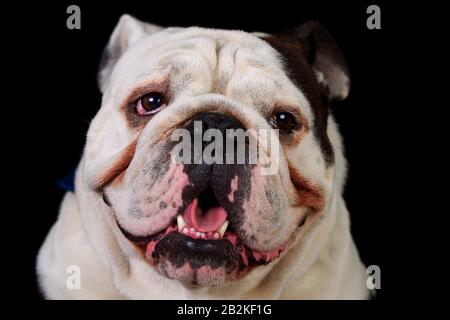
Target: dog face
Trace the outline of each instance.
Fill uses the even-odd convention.
[[[334,150],[327,133],[329,101],[347,96],[349,84],[345,62],[335,44],[324,29],[316,23],[310,23],[280,36],[198,28],[162,28],[140,22],[128,16],[123,16],[110,39],[99,75],[99,81],[103,96],[102,107],[90,126],[86,147],[84,173],[87,188],[98,201],[104,201],[104,214],[113,216],[116,224],[111,226],[118,241],[136,252],[162,275],[191,285],[214,286],[243,277],[260,265],[275,263],[284,252],[291,250],[300,234],[313,226],[309,222],[325,214],[334,179]],[[224,134],[224,142],[214,141],[216,147],[224,147],[228,130],[266,130],[270,137],[270,146],[250,135],[258,147],[258,156],[276,169],[269,174],[263,174],[264,165],[246,160],[242,163],[186,163],[174,161],[174,151],[177,145],[172,136],[177,129],[184,129],[189,135],[205,137],[208,128]],[[208,144],[202,141],[199,149],[205,151]],[[243,149],[248,151],[248,142]]]

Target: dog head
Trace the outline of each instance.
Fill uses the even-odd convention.
[[[149,268],[154,268],[162,275],[189,285],[216,286],[241,278],[262,265],[275,264],[285,252],[291,250],[300,234],[314,227],[313,221],[325,215],[331,193],[335,185],[335,153],[339,151],[329,138],[330,122],[329,105],[332,100],[345,98],[349,90],[349,79],[346,65],[341,53],[325,29],[313,21],[279,35],[253,34],[244,32],[196,28],[163,28],[145,23],[125,15],[120,20],[105,51],[99,76],[99,83],[103,96],[102,105],[89,130],[83,164],[83,182],[103,214],[113,218],[114,223],[109,226],[129,259],[144,261]],[[182,153],[195,157],[198,150],[211,154],[215,161],[174,161],[174,153],[180,143],[172,138],[181,129],[194,140]],[[224,161],[233,150],[239,156],[237,137],[229,137],[229,130],[247,133],[242,144],[244,161]],[[255,141],[257,158],[266,162],[250,162],[250,141]],[[269,134],[260,138],[258,129]],[[226,149],[230,140],[231,150]]]

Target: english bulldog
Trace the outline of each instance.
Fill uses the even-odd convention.
[[[164,28],[123,15],[112,33],[101,63],[98,80],[103,97],[101,106],[89,128],[84,152],[76,172],[74,192],[67,192],[62,202],[59,215],[38,254],[37,271],[40,286],[45,297],[51,299],[365,299],[370,296],[366,283],[367,275],[350,232],[349,214],[342,196],[346,174],[346,162],[338,129],[329,109],[331,102],[348,96],[350,81],[344,57],[325,28],[316,22],[310,22],[276,35],[194,27],[184,28]],[[264,165],[257,163],[186,163],[174,161],[173,152],[176,145],[172,137],[177,128],[202,135],[209,128],[226,134],[226,130],[266,129],[277,137],[270,142],[280,150],[275,155],[266,147],[258,152],[278,165],[271,174],[262,174]],[[79,285],[74,287],[69,283],[73,266],[78,269]],[[204,127],[195,130],[196,121]]]

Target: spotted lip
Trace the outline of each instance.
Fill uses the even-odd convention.
[[[214,268],[221,267],[225,267],[226,271],[234,278],[239,278],[247,273],[256,266],[267,264],[279,257],[286,247],[283,245],[269,252],[264,252],[252,249],[243,244],[241,240],[233,230],[227,231],[221,239],[207,239],[191,237],[178,231],[175,219],[166,229],[156,234],[146,237],[137,237],[131,234],[119,226],[119,228],[126,237],[141,249],[147,260],[153,265],[157,264],[161,259],[169,259],[176,267],[180,267],[188,262],[194,270],[204,265],[208,265]]]
[[[229,221],[229,225],[220,237],[208,236],[199,236],[197,232],[182,232],[193,227],[188,223],[180,226],[180,222],[175,217],[166,229],[155,234],[145,237],[137,237],[131,234],[121,227],[119,227],[123,234],[131,241],[138,246],[149,263],[154,266],[168,262],[175,268],[181,268],[187,264],[193,271],[197,270],[203,266],[207,266],[213,270],[218,268],[222,268],[226,274],[228,279],[234,280],[240,278],[245,275],[258,265],[265,265],[278,258],[285,249],[286,245],[284,244],[271,251],[264,252],[253,249],[245,245],[234,228],[234,224],[233,217],[228,216]],[[200,200],[201,204],[206,210],[212,206],[218,206],[217,202],[208,189],[197,198],[192,201],[195,202]],[[186,206],[188,211],[192,203]],[[205,203],[204,199],[208,199],[209,203]]]

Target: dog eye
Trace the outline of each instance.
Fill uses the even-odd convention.
[[[136,111],[139,115],[143,115],[143,116],[156,113],[157,112],[161,110],[165,105],[165,100],[163,95],[159,93],[155,92],[152,92],[141,97],[138,101],[136,105]]]
[[[301,125],[291,113],[283,111],[284,112],[280,112],[274,113],[272,117],[270,122],[272,126],[276,129],[278,129],[284,133],[290,133],[295,130],[299,130],[301,127]]]

